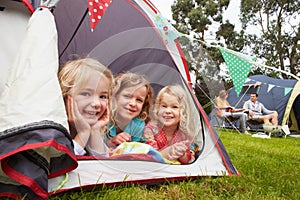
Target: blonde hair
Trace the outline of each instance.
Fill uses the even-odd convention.
[[[112,113],[114,116],[117,110],[116,96],[125,88],[141,85],[141,86],[145,86],[147,90],[147,95],[144,102],[141,113],[140,113],[138,117],[142,120],[147,122],[150,120],[149,116],[149,112],[152,107],[153,101],[153,96],[154,94],[152,86],[150,84],[143,75],[142,75],[129,72],[118,75],[115,79],[115,82],[114,87],[112,93],[113,98],[112,99]],[[112,121],[114,121],[113,118]]]
[[[224,98],[228,93],[227,94],[226,90],[221,90],[219,93],[219,97]]]
[[[173,96],[176,97],[180,106],[180,119],[179,126],[178,128],[181,133],[191,135],[192,131],[193,123],[192,125],[193,121],[190,117],[192,113],[190,108],[187,94],[183,87],[177,84],[173,85],[166,86],[160,90],[156,98],[155,104],[153,112],[155,120],[158,119],[158,114],[160,107],[161,102],[164,94],[168,94]]]
[[[86,85],[91,74],[97,72],[102,75],[103,75],[108,79],[110,83],[109,92],[109,98],[111,95],[111,91],[113,80],[113,76],[110,70],[103,65],[98,61],[94,59],[90,58],[85,58],[81,59],[75,60],[70,61],[63,65],[62,69],[59,71],[58,76],[60,85],[62,92],[63,97],[65,98],[70,94],[76,94],[80,89]]]
[[[111,112],[111,95],[112,91],[111,90],[113,82],[113,76],[111,71],[98,61],[94,59],[90,58],[84,58],[80,59],[74,60],[65,63],[59,72],[58,77],[63,97],[64,98],[69,122],[72,123],[72,118],[73,118],[72,113],[68,113],[68,106],[66,102],[68,95],[74,96],[76,94],[86,85],[91,75],[97,73],[101,76],[105,76],[109,81],[108,100],[109,112]],[[70,131],[73,138],[77,131],[76,130]],[[103,131],[105,128],[103,126]],[[71,128],[73,128],[71,124]]]

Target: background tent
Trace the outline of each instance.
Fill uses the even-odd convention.
[[[161,36],[158,29],[155,28],[155,20],[158,12],[150,1],[136,0],[138,1],[118,0],[112,1],[96,26],[92,32],[88,12],[87,0],[79,0],[75,2],[71,0],[65,0],[59,2],[53,12],[56,20],[59,42],[60,64],[64,63],[75,55],[92,57],[97,59],[112,70],[114,74],[129,71],[137,73],[144,74],[151,83],[156,92],[163,86],[175,83],[182,84],[188,91],[188,72],[184,66],[184,58],[179,49],[177,41],[171,41],[167,45]],[[125,182],[141,183],[158,182],[166,180],[181,180],[188,177],[230,175],[238,175],[238,173],[232,164],[220,139],[210,125],[207,117],[204,111],[191,91],[190,92],[191,104],[194,108],[193,118],[198,126],[195,129],[195,142],[200,146],[201,152],[198,158],[194,163],[187,165],[170,165],[154,162],[148,162],[137,160],[89,160],[87,159],[78,161],[79,167],[69,174],[69,180],[60,191],[73,188],[77,188],[82,186],[91,187],[96,184],[115,184]],[[53,183],[53,187],[48,190],[53,190],[54,186],[66,177],[62,177],[49,180]]]
[[[283,125],[288,124],[290,127],[290,131],[293,132],[294,131],[299,132],[300,122],[300,81],[295,80],[279,79],[273,78],[263,75],[257,75],[248,77],[238,98],[234,89],[235,88],[230,89],[228,93],[228,100],[231,105],[238,108],[242,107],[244,102],[250,99],[251,92],[257,92],[259,96],[257,100],[261,102],[270,110],[276,110],[278,113],[278,121],[279,125]]]

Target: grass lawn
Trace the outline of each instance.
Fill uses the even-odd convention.
[[[106,188],[105,186],[89,191],[84,190],[80,191],[73,191],[62,193],[48,198],[52,200],[57,199],[79,199],[83,200],[94,199],[158,199],[238,199],[288,199],[295,200],[300,199],[300,139],[288,137],[286,139],[282,138],[276,138],[266,139],[254,138],[248,135],[237,134],[235,131],[230,131],[222,130],[219,134],[235,166],[242,175],[239,177],[201,177],[196,179],[178,182],[167,183],[149,187],[143,186],[135,186],[131,185]]]

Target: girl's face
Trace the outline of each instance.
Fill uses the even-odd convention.
[[[118,95],[116,95],[117,110],[116,117],[117,122],[124,124],[122,125],[127,125],[132,119],[140,115],[141,112],[145,101],[147,96],[147,90],[146,86],[142,85],[138,85],[136,86],[128,87],[123,89]]]
[[[100,119],[104,113],[106,111],[108,102],[109,94],[109,84],[110,82],[108,78],[107,78],[103,75],[99,76],[99,74],[97,73],[92,73],[92,74],[88,81],[86,85],[82,87],[74,97],[74,99],[77,105],[79,113],[80,113],[83,118],[87,121],[89,125],[93,126]]]
[[[180,121],[180,105],[177,99],[178,98],[173,95],[171,95],[166,93],[164,94],[163,94],[161,99],[157,115],[158,115],[158,120],[163,126],[163,128],[172,128],[176,129],[177,128]]]

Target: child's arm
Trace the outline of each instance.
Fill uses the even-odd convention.
[[[84,120],[79,111],[76,103],[71,96],[68,96],[67,100],[68,102],[68,110],[67,112],[69,116],[68,117],[74,125],[77,133],[73,140],[79,145],[83,148],[85,148],[88,142],[90,135],[90,127],[88,123]]]
[[[108,142],[108,144],[111,143],[115,146],[117,146],[123,143],[124,142],[129,142],[131,141],[131,137],[128,133],[124,132],[120,132],[122,133],[119,133],[115,136],[110,138]]]
[[[169,146],[161,151],[162,155],[167,159],[171,161],[177,160],[182,164],[189,164],[193,159],[193,155],[191,152],[189,147],[186,146],[190,143],[187,141],[181,141]]]
[[[103,138],[105,137],[104,130],[108,123],[109,123],[109,119],[108,104],[104,113],[95,125],[92,127],[89,142],[89,146],[88,144],[89,149],[97,154],[99,154],[103,155],[108,153],[108,148],[104,142]]]
[[[153,148],[158,149],[158,145],[156,140],[155,139],[154,134],[155,130],[152,128],[150,124],[147,124],[144,129],[143,135],[142,137],[146,140],[146,144],[151,145]]]
[[[176,143],[171,145],[167,147],[160,151],[162,155],[162,156],[171,161],[177,160],[182,157],[183,157],[186,152],[187,147],[186,146],[185,142],[178,142]]]

